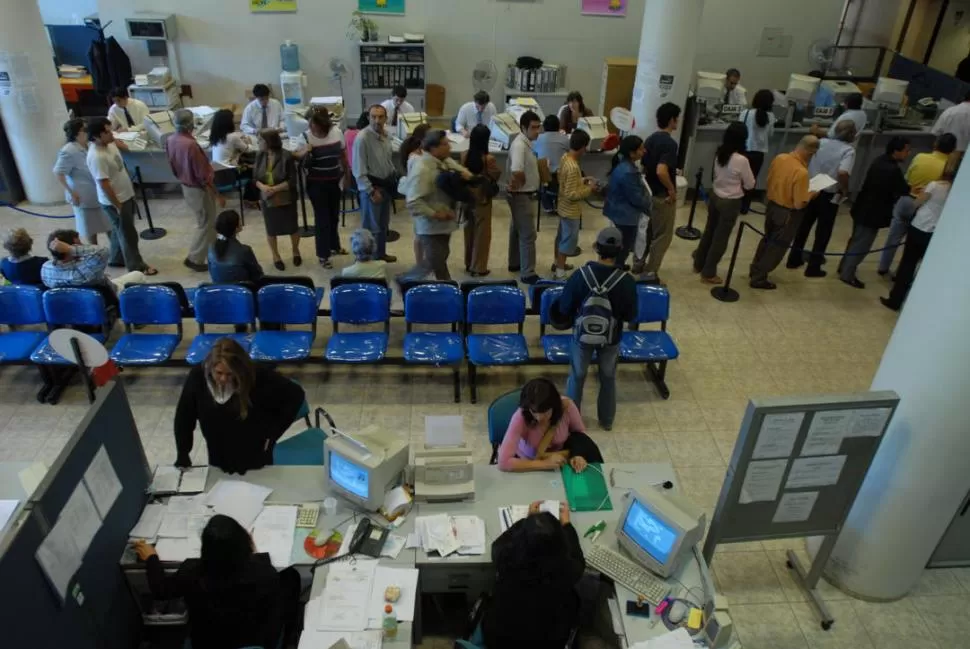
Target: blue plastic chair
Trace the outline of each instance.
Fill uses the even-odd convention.
[[[331,317],[333,325],[333,334],[328,342],[324,357],[328,362],[363,364],[383,361],[387,351],[390,323],[390,292],[386,287],[373,284],[360,283],[337,286],[331,292]],[[339,324],[362,325],[383,324],[383,331],[339,332]]]
[[[546,289],[541,295],[540,302],[540,339],[545,357],[552,364],[569,364],[571,357],[571,348],[573,337],[573,333],[546,334],[546,327],[552,324],[551,313],[552,304],[562,295],[563,288],[558,286]]]
[[[216,341],[225,337],[231,338],[240,344],[248,354],[252,343],[252,333],[205,333],[205,326],[209,324],[246,326],[255,329],[255,304],[252,292],[249,288],[233,285],[202,285],[196,291],[194,305],[195,315],[199,328],[199,334],[194,338],[186,355],[186,362],[190,365],[196,365],[203,362]]]
[[[27,361],[44,340],[46,336],[46,330],[13,330],[17,327],[45,324],[46,320],[43,305],[42,296],[43,292],[39,287],[26,285],[12,285],[10,286],[0,286],[0,325],[6,325],[11,329],[0,334],[0,363],[14,363]]]
[[[670,307],[670,297],[667,289],[656,285],[637,284],[638,301],[636,320],[632,323],[635,330],[624,332],[620,344],[620,360],[624,362],[644,363],[662,398],[669,399],[669,390],[665,382],[665,374],[668,361],[678,358],[679,352],[675,342],[666,330]],[[660,322],[661,330],[639,331],[639,325]]]
[[[113,347],[110,357],[117,365],[142,366],[158,365],[169,361],[183,337],[182,317],[182,306],[176,292],[169,287],[157,285],[138,285],[127,287],[119,296],[121,316],[125,324],[126,332]],[[152,333],[132,332],[132,325],[175,325],[178,333]]]
[[[245,225],[244,215],[245,211],[244,191],[246,187],[250,182],[250,178],[243,178],[240,175],[237,167],[216,170],[214,174],[214,182],[216,186],[216,191],[221,194],[236,190],[238,193],[240,204],[239,212],[241,225]]]
[[[412,364],[432,365],[436,367],[451,366],[453,370],[455,402],[460,402],[460,365],[464,356],[464,346],[458,328],[463,318],[462,294],[456,285],[446,284],[425,284],[412,287],[404,295],[406,331],[403,343],[403,356],[406,362]],[[450,325],[450,331],[413,331],[413,324],[428,325]]]
[[[323,444],[327,434],[321,426],[321,417],[325,418],[331,431],[336,428],[334,421],[330,415],[322,408],[317,408],[315,412],[315,423],[311,426],[307,416],[308,428],[301,432],[277,443],[273,450],[273,457],[274,465],[302,466],[324,466]]]
[[[468,360],[468,375],[471,393],[471,403],[477,403],[476,368],[480,366],[497,366],[520,365],[529,362],[528,346],[523,331],[525,315],[525,296],[521,289],[507,286],[484,286],[473,289],[468,295],[466,322],[466,341]],[[473,325],[517,325],[518,331],[513,334],[496,333],[492,334],[473,334]]]
[[[46,291],[43,295],[43,303],[45,315],[49,330],[65,327],[100,327],[100,332],[89,334],[103,345],[107,341],[110,323],[105,307],[104,299],[98,290],[91,288],[57,288]],[[73,361],[69,361],[56,352],[50,345],[49,338],[45,337],[44,342],[29,356],[32,362],[42,365],[73,365]]]
[[[262,328],[253,338],[250,355],[253,360],[263,362],[276,362],[299,361],[309,358],[314,340],[316,336],[317,300],[315,291],[307,287],[289,284],[267,285],[260,289],[257,295],[258,310],[261,328],[267,323],[286,325],[310,325],[311,331],[266,330]]]
[[[492,453],[489,464],[495,464],[497,460],[497,453],[507,431],[512,417],[519,407],[521,389],[515,389],[495,399],[488,408],[487,416],[489,440],[492,447]]]

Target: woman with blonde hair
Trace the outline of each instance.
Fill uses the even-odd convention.
[[[74,212],[76,229],[88,244],[97,245],[97,233],[111,233],[112,226],[99,202],[95,181],[87,165],[88,137],[85,120],[80,119],[71,119],[64,124],[63,128],[67,142],[59,150],[53,171],[59,182],[65,189],[65,198],[70,204]]]
[[[303,264],[299,248],[300,238],[296,201],[298,193],[297,166],[293,154],[283,149],[281,135],[273,129],[266,129],[260,132],[260,151],[257,155],[253,175],[260,193],[267,239],[272,254],[274,266],[279,271],[285,270],[285,265],[280,256],[277,240],[278,236],[289,236],[291,241],[294,266],[298,267]]]
[[[215,343],[203,364],[192,368],[184,384],[176,409],[174,427],[177,455],[175,465],[184,468],[192,465],[190,454],[193,446],[194,430],[198,422],[208,450],[208,464],[229,473],[241,473],[273,464],[273,447],[295,419],[305,399],[303,388],[273,370],[254,363],[240,344],[230,338],[222,338]]]

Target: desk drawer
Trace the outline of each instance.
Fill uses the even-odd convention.
[[[452,566],[445,565],[439,566],[421,566],[421,589],[422,593],[436,594],[441,593],[463,593],[474,597],[483,592],[490,591],[493,584],[492,566],[470,566],[457,564]]]

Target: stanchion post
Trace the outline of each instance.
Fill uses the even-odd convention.
[[[299,231],[301,238],[306,238],[315,236],[315,232],[314,229],[309,227],[307,218],[307,214],[305,190],[305,179],[302,168],[300,168],[297,175],[298,181],[298,188],[302,212],[302,218],[303,224]]]
[[[149,226],[148,229],[141,231],[139,235],[141,239],[148,240],[156,240],[164,237],[167,233],[164,228],[156,228],[153,223],[150,211],[150,208],[146,190],[141,173],[140,166],[135,166],[135,175],[141,192],[145,214]]]
[[[730,287],[739,251],[741,241],[744,229],[747,224],[745,221],[741,221],[737,233],[727,274],[723,285],[711,288],[711,295],[719,301],[732,303],[739,300],[740,294],[735,290]]]
[[[703,167],[699,168],[695,177],[695,185],[688,222],[686,226],[681,226],[675,230],[676,235],[681,238],[687,240],[695,240],[700,239],[702,232],[693,226],[694,218],[702,184]]]

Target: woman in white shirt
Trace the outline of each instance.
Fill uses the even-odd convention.
[[[880,298],[881,304],[894,311],[900,310],[907,297],[918,267],[925,254],[939,221],[959,166],[956,164],[946,169],[941,179],[930,183],[916,200],[917,211],[908,229],[901,262],[896,273],[893,287],[888,298]]]
[[[746,150],[743,154],[747,157],[753,175],[756,180],[763,165],[774,131],[775,118],[773,114],[774,96],[773,91],[766,89],[757,91],[753,99],[751,108],[742,113],[740,120],[747,128]],[[753,192],[753,187],[750,191],[746,192],[742,203],[741,214],[747,214],[749,210]]]
[[[745,144],[749,134],[746,126],[741,122],[735,122],[730,124],[725,132],[722,143],[717,151],[713,166],[713,191],[708,202],[708,219],[698,246],[693,255],[693,271],[700,273],[702,281],[709,284],[720,284],[724,282],[717,274],[717,266],[725,253],[731,233],[741,210],[743,197],[755,186],[755,177],[745,153]]]
[[[59,182],[65,189],[65,197],[74,210],[76,229],[82,238],[91,245],[97,245],[97,233],[111,233],[111,225],[99,202],[95,181],[87,165],[88,138],[83,119],[70,119],[63,126],[67,142],[59,151],[53,171]]]
[[[252,166],[258,147],[251,143],[250,139],[240,131],[235,130],[233,111],[226,109],[220,109],[214,114],[210,129],[211,158],[213,162],[226,167],[236,167],[240,180],[249,180],[244,192],[244,199],[252,203],[259,201],[259,193],[252,181]]]

